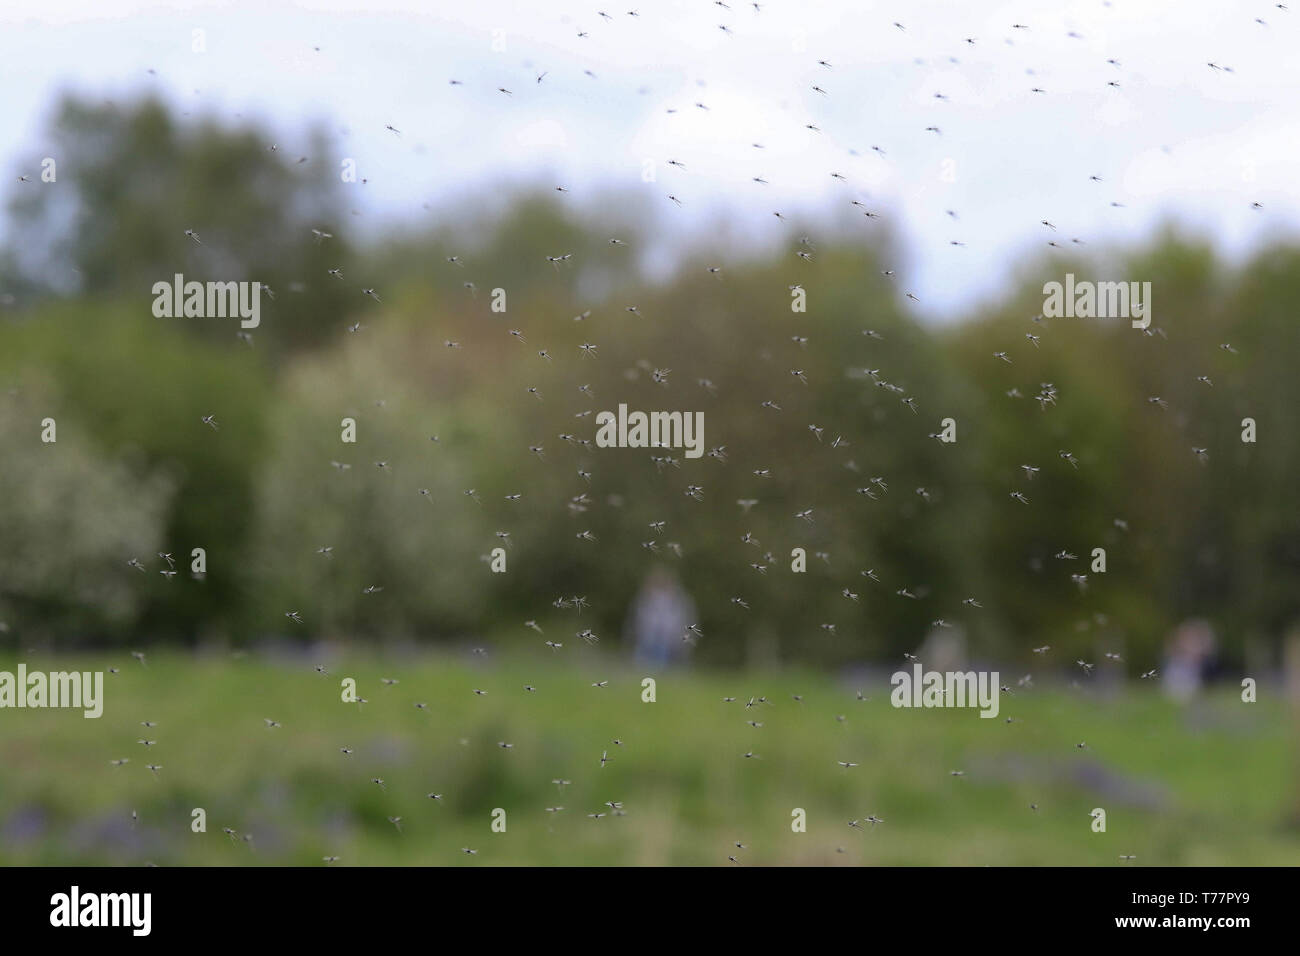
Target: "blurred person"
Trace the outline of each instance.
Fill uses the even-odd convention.
[[[1216,642],[1213,631],[1208,622],[1200,619],[1184,621],[1172,634],[1166,644],[1164,664],[1160,674],[1162,683],[1167,694],[1179,700],[1189,700],[1198,694],[1210,670],[1216,650]]]
[[[968,670],[969,660],[966,636],[962,628],[951,629],[951,624],[949,628],[934,626],[927,634],[916,654],[926,665],[927,669],[942,672],[954,672]]]
[[[1287,826],[1300,830],[1300,621],[1291,626],[1284,639],[1282,651],[1282,662],[1285,693],[1290,705],[1293,731],[1292,742],[1295,758],[1295,769],[1293,793],[1289,815],[1286,819]]]
[[[627,622],[627,631],[634,644],[634,657],[638,664],[655,667],[668,666],[686,661],[695,635],[687,629],[696,623],[694,603],[673,573],[662,567],[656,567],[650,572],[633,602]]]

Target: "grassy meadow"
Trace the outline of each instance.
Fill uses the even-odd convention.
[[[106,670],[104,715],[90,720],[71,710],[0,710],[0,864],[319,865],[331,855],[342,865],[731,865],[729,855],[744,865],[1286,865],[1300,862],[1300,830],[1289,828],[1298,798],[1294,716],[1268,686],[1251,705],[1228,687],[1190,704],[1175,704],[1149,684],[1043,683],[1003,697],[997,719],[980,719],[974,710],[909,710],[890,707],[886,673],[849,681],[812,673],[674,672],[656,674],[655,702],[642,702],[642,674],[617,661],[568,649],[497,657],[400,655],[376,659],[150,654],[143,664],[123,653],[83,658],[28,656],[28,670]],[[353,677],[364,703],[343,703],[339,682]],[[1092,832],[1090,811],[1107,810],[1107,832]],[[792,809],[806,810],[807,832],[791,832]],[[192,809],[206,810],[206,833],[191,832]],[[491,830],[495,808],[506,810],[506,832]],[[4,656],[0,670],[15,671],[18,659]]]

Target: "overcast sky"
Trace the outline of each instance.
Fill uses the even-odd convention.
[[[670,246],[725,222],[729,241],[791,249],[794,232],[771,214],[847,217],[865,236],[888,225],[903,241],[898,281],[918,296],[920,313],[942,319],[984,303],[1021,264],[1077,237],[1092,246],[1139,241],[1169,219],[1193,227],[1234,257],[1266,241],[1294,237],[1300,222],[1300,195],[1294,185],[1300,136],[1300,12],[1253,0],[998,2],[994,0],[919,0],[743,3],[706,0],[429,0],[143,3],[124,0],[0,1],[0,165],[10,177],[40,174],[21,160],[42,153],[41,131],[56,95],[65,88],[118,100],[155,90],[179,109],[266,120],[286,152],[294,152],[307,119],[324,120],[368,184],[355,186],[353,227],[373,234],[395,219],[430,220],[432,207],[512,182],[567,187],[566,201],[581,207],[615,185],[640,193],[655,215],[654,239]],[[656,163],[654,183],[642,180],[646,160]],[[194,51],[194,30],[203,30],[204,51]]]

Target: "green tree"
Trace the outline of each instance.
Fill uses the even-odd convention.
[[[180,274],[197,281],[259,281],[272,288],[263,298],[262,334],[274,349],[317,343],[342,328],[341,318],[352,303],[326,270],[352,266],[348,240],[341,232],[342,184],[323,130],[311,128],[300,147],[278,146],[273,135],[250,124],[233,129],[211,118],[179,123],[164,104],[151,98],[123,106],[66,96],[59,102],[40,152],[57,160],[55,183],[30,183],[14,190],[8,206],[11,242],[8,289],[13,294],[45,293],[120,298],[151,315],[153,284]],[[185,328],[212,337],[234,336],[234,326],[195,320]],[[345,291],[360,300],[361,282],[351,282]],[[319,240],[311,230],[333,234],[333,239]]]

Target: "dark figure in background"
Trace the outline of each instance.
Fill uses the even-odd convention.
[[[634,645],[635,662],[646,666],[661,667],[683,662],[687,657],[695,635],[687,629],[696,623],[694,603],[672,573],[658,566],[648,576],[632,605],[626,627]]]

